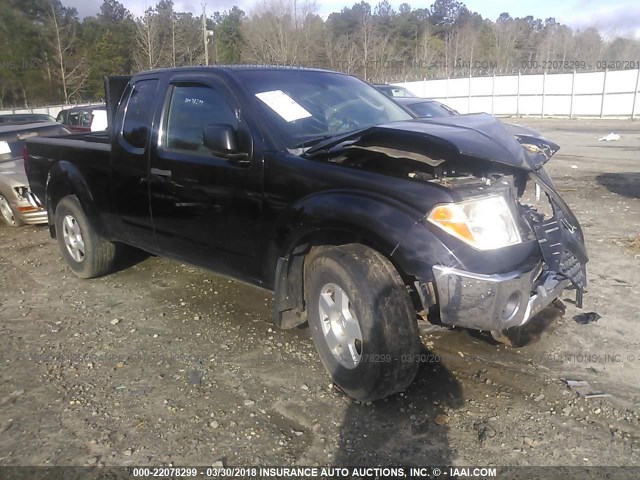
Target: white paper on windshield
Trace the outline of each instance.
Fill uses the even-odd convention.
[[[305,109],[294,100],[281,90],[276,90],[274,91],[269,91],[256,94],[257,99],[258,98],[286,121],[291,122],[300,119],[310,117],[312,114]]]
[[[11,153],[10,146],[9,148],[8,142],[4,141],[0,141],[0,154],[4,154]]]

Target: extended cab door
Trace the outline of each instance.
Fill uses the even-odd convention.
[[[141,248],[154,251],[156,247],[149,202],[149,152],[152,141],[154,112],[157,101],[159,78],[141,77],[128,87],[119,106],[112,134],[111,187],[112,208],[120,224],[118,239]]]
[[[224,83],[212,74],[202,75],[177,74],[169,79],[163,111],[160,117],[159,139],[151,159],[150,178],[151,207],[157,242],[162,253],[175,257],[250,281],[258,280],[261,275],[260,246],[260,223],[262,203],[262,158],[254,152],[251,132],[242,115],[239,103]],[[204,129],[211,126],[230,128],[242,154],[226,155],[212,151],[203,141]]]

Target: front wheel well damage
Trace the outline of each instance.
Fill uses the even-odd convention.
[[[390,255],[379,244],[359,235],[348,232],[334,231],[327,231],[320,234],[312,235],[301,240],[284,256],[279,257],[276,266],[274,288],[274,311],[273,322],[278,328],[289,329],[304,325],[307,321],[307,312],[305,302],[305,269],[312,259],[325,248],[356,243],[364,245],[375,250],[389,260],[396,269],[406,286],[416,312],[424,311],[425,300],[431,298],[428,285],[421,284],[416,277],[403,271]]]

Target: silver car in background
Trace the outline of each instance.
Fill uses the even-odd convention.
[[[39,200],[29,189],[22,156],[25,139],[37,136],[57,136],[71,133],[69,129],[55,122],[45,122],[41,123],[20,123],[0,125],[0,218],[9,226],[18,227],[24,224],[40,224],[47,223],[47,211],[43,209]]]

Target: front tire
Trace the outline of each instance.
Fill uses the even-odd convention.
[[[55,213],[55,220],[56,236],[63,256],[69,266],[79,278],[92,278],[104,275],[113,270],[116,254],[116,246],[100,235],[90,223],[80,203],[75,195],[65,196],[58,204]]]
[[[14,210],[4,195],[0,195],[0,215],[8,226],[15,227],[21,227],[24,223],[18,214]]]
[[[357,400],[373,401],[403,390],[414,380],[419,364],[414,360],[421,349],[415,311],[401,278],[389,260],[374,250],[359,244],[350,244],[336,247],[321,247],[319,251],[312,252],[305,266],[305,297],[312,337],[322,362],[335,383],[346,393]]]

